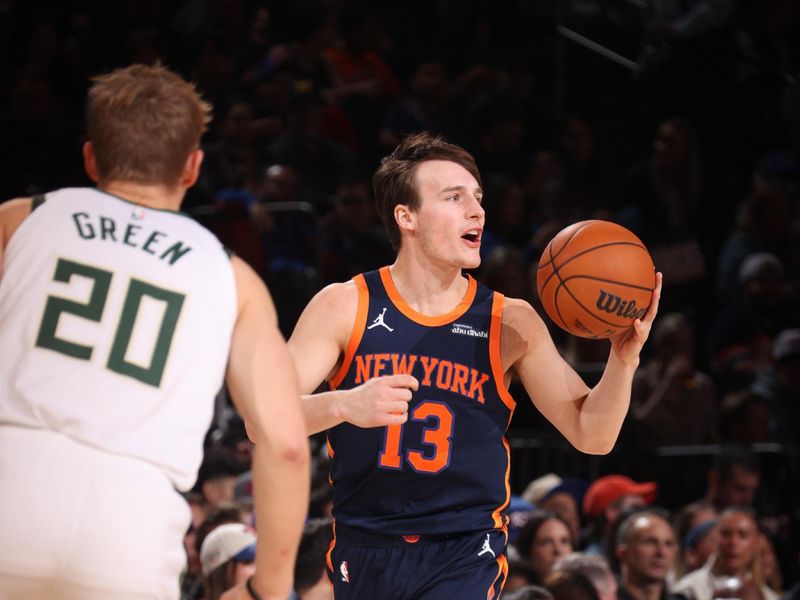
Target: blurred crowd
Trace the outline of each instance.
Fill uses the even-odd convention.
[[[644,240],[665,280],[661,309],[634,383],[631,409],[615,450],[607,457],[586,457],[571,449],[516,388],[517,410],[509,434],[512,450],[512,539],[508,598],[588,597],[655,598],[679,592],[694,598],[749,597],[771,600],[798,583],[800,568],[800,201],[800,6],[796,0],[549,0],[537,2],[292,0],[0,0],[0,126],[3,136],[0,188],[2,199],[87,183],[80,162],[85,94],[91,75],[134,62],[162,62],[186,75],[215,107],[201,177],[183,207],[261,273],[275,297],[282,329],[287,336],[308,299],[324,285],[391,262],[393,254],[371,202],[371,176],[380,158],[410,132],[429,129],[474,153],[485,185],[487,219],[478,278],[500,292],[538,304],[534,282],[538,258],[553,234],[574,221],[598,218],[620,222]],[[249,495],[249,441],[223,390],[192,502],[195,523],[187,536],[186,598],[209,598],[240,576],[255,540],[246,525],[252,517]],[[324,552],[330,536],[325,438],[313,439],[315,472],[308,531],[298,564],[297,591],[300,598],[324,597]],[[551,331],[563,353],[590,384],[601,373],[609,343],[572,337],[552,326]],[[627,67],[559,34],[566,27],[637,63]]]

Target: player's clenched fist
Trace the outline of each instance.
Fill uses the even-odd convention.
[[[398,374],[373,378],[363,384],[352,389],[342,396],[340,408],[344,420],[363,428],[402,424],[406,422],[408,415],[408,403],[412,397],[412,392],[417,390],[419,386],[418,380],[414,376],[403,374]]]

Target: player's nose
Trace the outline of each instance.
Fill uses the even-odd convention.
[[[469,218],[479,220],[482,224],[485,217],[485,211],[480,200],[473,196],[471,199],[468,209],[468,214]]]

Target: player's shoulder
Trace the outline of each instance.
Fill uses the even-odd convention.
[[[358,304],[359,291],[355,281],[351,280],[344,282],[339,282],[330,284],[324,287],[316,293],[309,304],[309,309],[322,312],[327,313],[330,318],[336,318],[344,315],[348,315],[354,312]]]
[[[521,357],[529,353],[532,349],[540,347],[541,343],[549,339],[549,333],[544,322],[531,303],[523,299],[515,298],[506,298],[504,302],[501,323],[501,351],[504,365],[514,364]]]
[[[22,213],[29,213],[31,209],[33,200],[32,197],[19,197],[3,201],[5,202],[0,203],[0,215],[6,216],[7,215]]]
[[[502,324],[504,328],[509,327],[516,329],[532,329],[537,330],[541,327],[544,327],[544,323],[536,310],[528,301],[518,298],[505,297],[503,305],[502,320]]]
[[[0,203],[0,237],[4,242],[9,239],[14,232],[24,220],[31,212],[33,202],[31,197],[16,198]]]

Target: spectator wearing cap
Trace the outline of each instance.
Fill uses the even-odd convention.
[[[623,475],[613,474],[599,478],[589,486],[583,500],[583,512],[589,521],[589,528],[585,551],[591,553],[606,554],[606,548],[610,542],[608,538],[614,522],[622,512],[635,507],[643,507],[651,504],[655,500],[658,490],[658,485],[654,482],[645,482],[639,483]]]
[[[529,482],[525,489],[521,495],[522,499],[536,506],[546,494],[558,485],[562,483],[562,478],[554,473],[548,473]]]
[[[555,513],[535,509],[531,514],[528,520],[518,534],[515,546],[517,553],[521,559],[527,562],[532,569],[537,580],[531,583],[541,585],[551,572],[556,562],[561,558],[573,552],[576,544],[568,524],[564,519]]]
[[[688,530],[681,543],[681,554],[683,566],[682,574],[687,574],[698,569],[702,568],[716,551],[719,543],[718,524],[717,518],[711,520],[702,522]]]
[[[702,499],[683,506],[674,516],[673,523],[681,549],[675,568],[673,582],[687,573],[702,567],[716,548],[717,539],[715,526],[700,527],[707,523],[711,522],[715,524],[719,513],[708,500]],[[701,528],[690,536],[690,532],[696,528]],[[701,530],[706,533],[700,535]]]
[[[243,582],[255,572],[256,536],[253,529],[241,523],[230,523],[220,525],[208,534],[201,545],[200,555],[205,591],[204,600],[218,600],[222,593],[239,583]]]
[[[512,495],[508,506],[506,510],[509,522],[508,527],[509,543],[514,544],[520,532],[530,517],[536,507],[532,504],[521,497],[516,495]]]
[[[750,389],[766,398],[774,416],[772,432],[778,441],[789,443],[800,443],[800,328],[791,328],[781,331],[775,338],[772,349],[773,361],[772,365],[760,372]]]
[[[730,508],[721,513],[718,526],[719,536],[718,550],[704,566],[684,576],[673,587],[673,591],[691,600],[708,600],[725,597],[743,597],[747,594],[759,594],[763,600],[777,600],[777,594],[764,584],[760,569],[755,568],[760,548],[760,534],[754,513],[748,508]]]
[[[618,595],[619,600],[667,600],[672,598],[668,591],[667,579],[674,565],[678,550],[678,545],[675,532],[666,514],[655,510],[646,509],[626,517],[617,531],[615,550],[620,566],[620,584]]]

